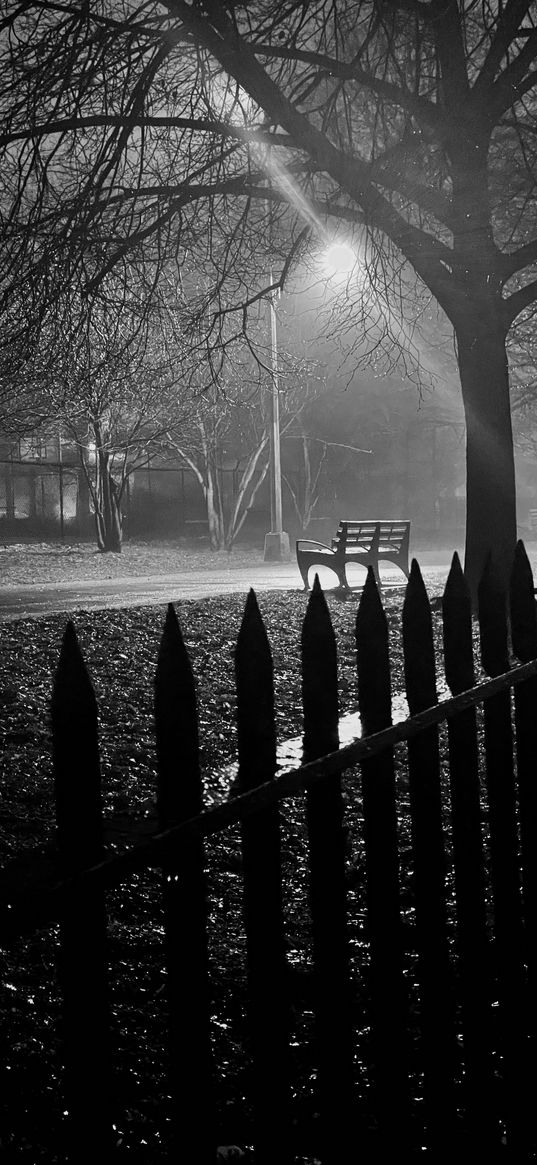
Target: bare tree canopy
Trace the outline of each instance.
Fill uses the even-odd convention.
[[[467,430],[467,573],[473,589],[488,553],[497,551],[506,573],[516,537],[515,489],[506,347],[509,329],[537,298],[537,231],[535,169],[537,142],[537,12],[531,0],[335,0],[260,2],[103,0],[91,3],[5,3],[0,48],[3,251],[0,258],[0,284],[7,334],[16,335],[18,314],[12,307],[23,294],[38,316],[66,265],[90,294],[108,271],[125,263],[195,260],[219,319],[262,295],[269,250],[280,281],[307,235],[326,236],[326,224],[342,223],[355,240],[358,263],[388,305],[402,295],[404,264],[410,265],[447,314],[455,331]],[[86,254],[101,255],[98,268],[86,269]],[[239,310],[235,316],[240,331],[245,319]]]

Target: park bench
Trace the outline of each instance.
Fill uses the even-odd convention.
[[[408,565],[410,521],[383,521],[340,521],[335,535],[330,546],[308,539],[299,539],[296,543],[297,563],[307,591],[308,589],[308,572],[311,565],[326,566],[335,571],[342,589],[349,589],[346,573],[346,566],[351,563],[372,567],[378,585],[380,585],[379,560],[387,560],[398,566],[408,579],[409,573]]]

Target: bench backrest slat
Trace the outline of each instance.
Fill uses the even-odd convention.
[[[374,546],[395,552],[404,548],[409,538],[410,522],[402,521],[367,521],[340,521],[336,534],[332,541],[332,549],[361,549],[365,551],[371,550]]]

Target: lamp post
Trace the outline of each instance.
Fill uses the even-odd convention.
[[[282,488],[279,407],[279,376],[277,330],[277,319],[275,307],[275,299],[276,291],[271,291],[269,299],[271,367],[270,409],[269,474],[270,495],[271,531],[265,535],[264,552],[264,561],[289,562],[290,556],[289,535],[283,531],[282,520]],[[324,252],[323,261],[327,280],[347,277],[356,264],[356,253],[347,243],[334,243]],[[270,283],[273,284],[273,271],[270,267]]]
[[[283,531],[282,514],[282,488],[279,409],[279,379],[276,311],[274,301],[275,292],[271,291],[269,301],[270,330],[271,372],[270,403],[269,454],[269,471],[271,530],[265,535],[264,552],[264,561],[286,562],[290,560],[289,535]],[[271,268],[270,273],[270,282],[273,283],[273,273]]]

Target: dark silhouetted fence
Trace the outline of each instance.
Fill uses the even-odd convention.
[[[352,1160],[450,1159],[461,1149],[489,1159],[531,1160],[537,1147],[534,1119],[537,926],[537,621],[531,570],[521,542],[515,557],[507,612],[493,569],[486,570],[479,592],[479,629],[484,681],[475,686],[471,604],[458,558],[454,557],[442,604],[445,674],[452,696],[439,703],[431,610],[418,565],[413,563],[402,612],[405,681],[410,719],[392,726],[388,625],[371,570],[361,596],[356,623],[358,699],[364,737],[339,749],[336,645],[327,605],[317,581],[308,603],[302,634],[304,764],[295,770],[277,773],[272,653],[253,591],[248,597],[236,652],[238,743],[237,796],[204,813],[194,679],[174,610],[168,609],[155,678],[159,832],[112,857],[103,851],[96,702],[72,625],[67,626],[53,691],[52,716],[58,847],[57,863],[46,884],[32,877],[20,893],[5,871],[0,918],[5,940],[59,921],[59,967],[62,995],[65,1105],[71,1122],[71,1159],[89,1161],[113,1154],[114,1086],[111,1076],[105,891],[150,866],[162,869],[174,1132],[168,1135],[170,1160],[203,1165],[216,1160],[218,1084],[212,1059],[206,839],[240,822],[247,971],[247,1026],[251,1063],[251,1157],[260,1165],[312,1160],[332,1165]],[[281,856],[281,802],[304,794],[309,853],[309,914],[313,951],[312,992],[315,1094],[305,1125],[296,1118],[290,1050],[291,1008]],[[350,902],[348,833],[342,775],[360,765],[364,870]],[[349,933],[358,893],[366,912],[367,949],[351,959]],[[411,841],[407,883],[401,873],[401,789],[408,802]],[[366,1102],[357,1100],[357,1086],[366,1075]],[[447,726],[447,743],[441,748],[441,725]]]

